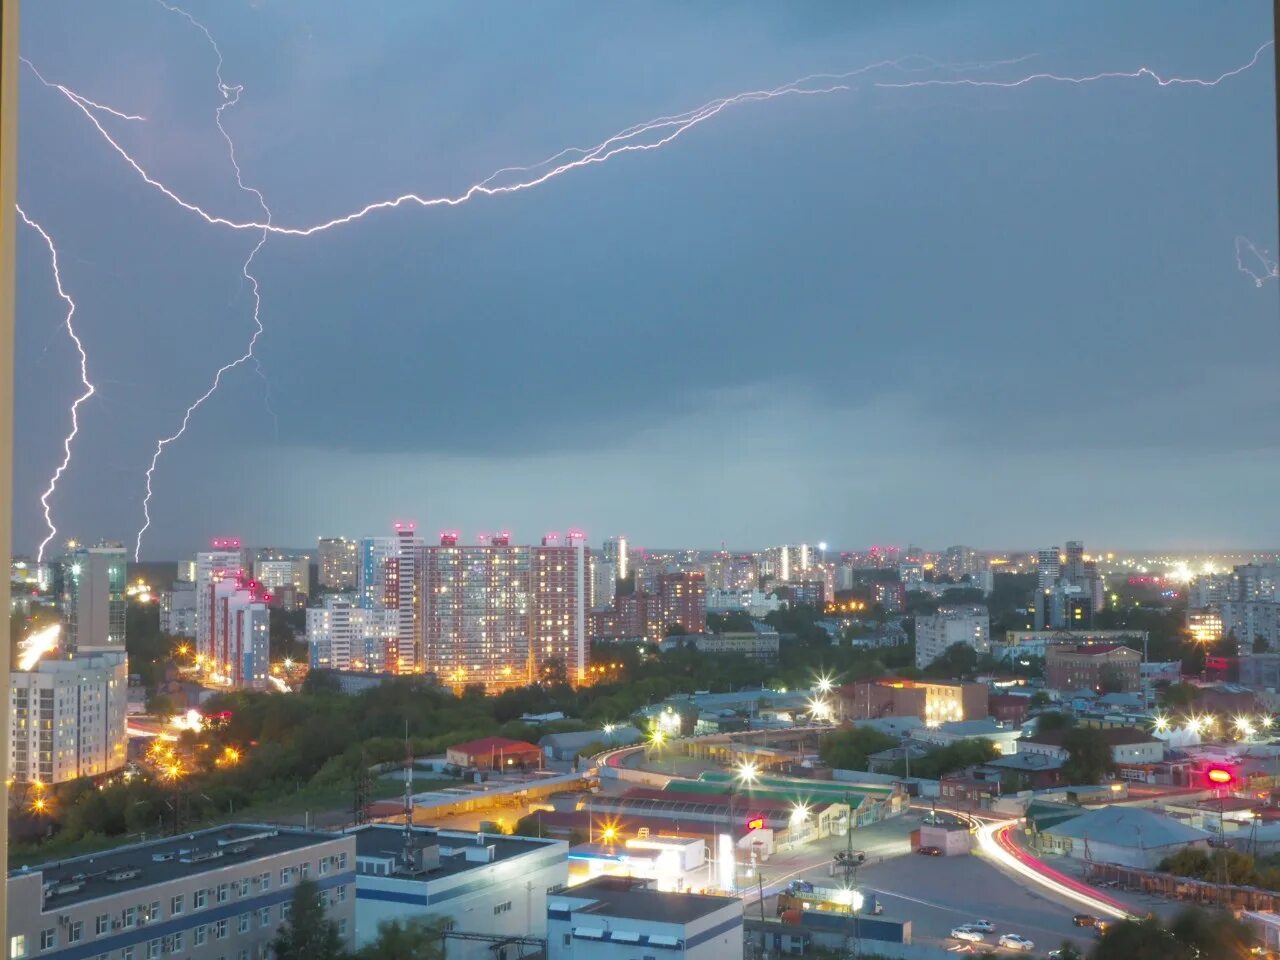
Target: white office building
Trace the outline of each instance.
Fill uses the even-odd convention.
[[[754,618],[762,618],[769,613],[781,609],[782,602],[778,597],[757,589],[722,589],[710,587],[706,590],[706,609],[708,613],[725,613],[738,611],[743,612]]]
[[[548,898],[564,888],[568,878],[566,841],[413,827],[407,847],[402,825],[376,824],[351,830],[356,842],[356,945],[360,948],[376,938],[379,923],[434,915],[448,920],[455,931],[482,936],[476,939],[451,938],[446,942],[449,960],[489,960],[497,955],[494,945],[508,938],[541,938],[547,934]]]
[[[990,653],[990,621],[988,607],[980,605],[967,606],[942,606],[936,614],[916,617],[916,666],[921,668],[930,664],[954,644],[962,643],[972,647],[979,654]]]
[[[10,777],[19,782],[59,783],[81,777],[101,775],[123,767],[126,762],[128,678],[127,658],[123,650],[102,651],[48,656],[38,661],[30,671],[13,670],[10,675]]]
[[[547,906],[547,960],[624,960],[647,957],[687,960],[722,960],[743,956],[744,901],[738,898],[687,893],[661,892],[648,888],[646,881],[625,877],[602,876],[551,896]]]

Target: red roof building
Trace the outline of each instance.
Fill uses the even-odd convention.
[[[542,767],[543,751],[534,744],[500,737],[489,737],[449,747],[446,752],[447,762],[463,768],[481,770],[519,770]]]

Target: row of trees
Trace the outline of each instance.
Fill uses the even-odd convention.
[[[294,893],[290,915],[277,932],[272,944],[273,956],[278,960],[441,960],[445,957],[441,922],[431,917],[387,921],[380,924],[377,937],[364,947],[352,953],[347,950],[335,921],[327,916],[323,900],[314,882],[308,880],[300,883]]]
[[[1261,858],[1229,849],[1216,849],[1211,852],[1196,848],[1185,848],[1160,862],[1158,869],[1178,876],[1232,885],[1260,887],[1271,890],[1280,890],[1280,857],[1273,855]]]

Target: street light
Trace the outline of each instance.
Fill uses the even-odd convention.
[[[818,676],[817,685],[818,691],[822,694],[828,694],[833,690],[834,686],[833,681],[830,675],[824,674]]]
[[[1155,732],[1162,733],[1169,731],[1170,726],[1170,719],[1165,715],[1156,715],[1153,720]]]
[[[748,786],[754,783],[758,777],[758,767],[753,761],[744,761],[738,765],[736,773],[738,780],[743,784]]]

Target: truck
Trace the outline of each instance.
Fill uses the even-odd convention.
[[[817,886],[810,882],[801,880],[792,880],[778,896],[777,915],[790,910],[798,911],[813,910],[828,912],[846,913],[850,912],[849,891],[843,888]],[[862,897],[862,907],[858,912],[863,915],[877,915],[883,913],[883,906],[873,894],[857,891]]]

